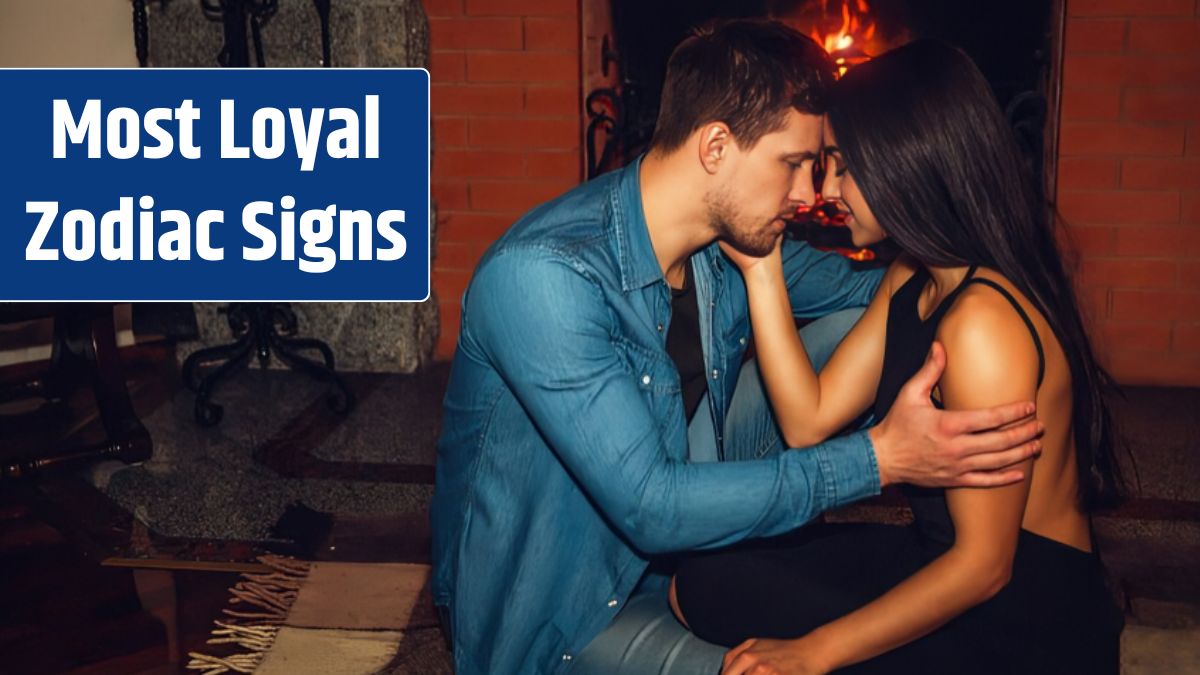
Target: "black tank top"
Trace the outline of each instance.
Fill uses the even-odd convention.
[[[921,320],[918,304],[923,289],[930,277],[926,268],[920,267],[905,284],[893,294],[889,306],[884,363],[873,411],[876,420],[883,419],[893,404],[901,388],[923,365],[934,340],[941,320],[965,288],[974,283],[987,285],[1002,294],[1012,305],[1028,327],[1037,350],[1039,359],[1038,388],[1042,382],[1045,364],[1042,344],[1031,320],[1015,298],[1003,287],[988,279],[974,277],[976,267],[972,266],[963,281],[934,310],[926,319]],[[915,524],[925,543],[938,548],[950,547],[954,540],[954,529],[945,500],[944,490],[904,485],[902,489],[910,502]],[[934,405],[941,406],[935,399]]]

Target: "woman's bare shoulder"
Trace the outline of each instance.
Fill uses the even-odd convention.
[[[1007,297],[985,284],[973,283],[965,288],[945,314],[938,328],[937,338],[946,348],[948,359],[954,360],[956,355],[971,360],[975,370],[994,370],[997,376],[1028,371],[1034,373],[1036,378],[1038,355],[1034,342],[1029,338],[1029,328]],[[1011,294],[1028,316],[1036,316],[1036,311],[1032,304],[1013,284],[1000,274],[991,270],[979,269],[974,277],[991,280]]]

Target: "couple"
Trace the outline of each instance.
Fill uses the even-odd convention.
[[[1117,486],[1102,372],[1094,360],[1044,211],[986,83],[965,55],[938,43],[916,42],[855,68],[835,83],[830,60],[815,43],[779,23],[737,20],[684,41],[670,59],[653,146],[642,159],[529,212],[487,252],[463,298],[462,327],[446,397],[433,508],[434,595],[459,673],[740,673],[909,672],[1115,673],[1121,616],[1106,594],[1090,534],[1088,510]],[[783,238],[783,218],[814,199],[814,164],[825,161],[824,196],[843,205],[856,245],[890,236],[905,253],[888,271],[853,272],[844,259]],[[887,484],[903,485],[916,516],[913,526],[803,526],[824,511],[877,493]],[[865,412],[873,412],[874,427],[836,435]],[[825,316],[799,333],[792,318]],[[753,340],[759,365],[741,363]]]

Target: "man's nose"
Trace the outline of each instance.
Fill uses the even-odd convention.
[[[801,175],[796,177],[787,196],[790,203],[797,206],[802,205],[814,205],[816,192],[813,182],[811,174],[809,175]]]

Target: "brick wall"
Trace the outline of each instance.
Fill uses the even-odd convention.
[[[1059,206],[1081,255],[1080,288],[1102,358],[1122,383],[1200,385],[1200,0],[1067,0],[1067,39],[1064,69],[1058,189]],[[523,211],[578,184],[581,177],[580,9],[578,0],[424,0],[430,23],[434,148],[433,195],[439,207],[439,241],[433,281],[441,302],[442,321],[437,356],[448,359],[458,335],[460,296],[480,255]]]
[[[575,186],[582,178],[579,0],[423,0],[430,26],[433,145],[432,194],[438,208],[438,243],[432,282],[440,300],[441,332],[435,356],[449,359],[458,335],[461,295],[482,252],[526,210]]]
[[[1064,68],[1058,192],[1059,206],[1081,254],[1080,285],[1102,356],[1119,381],[1142,384],[1200,385],[1200,4],[1195,0],[1067,0],[1066,50]]]

